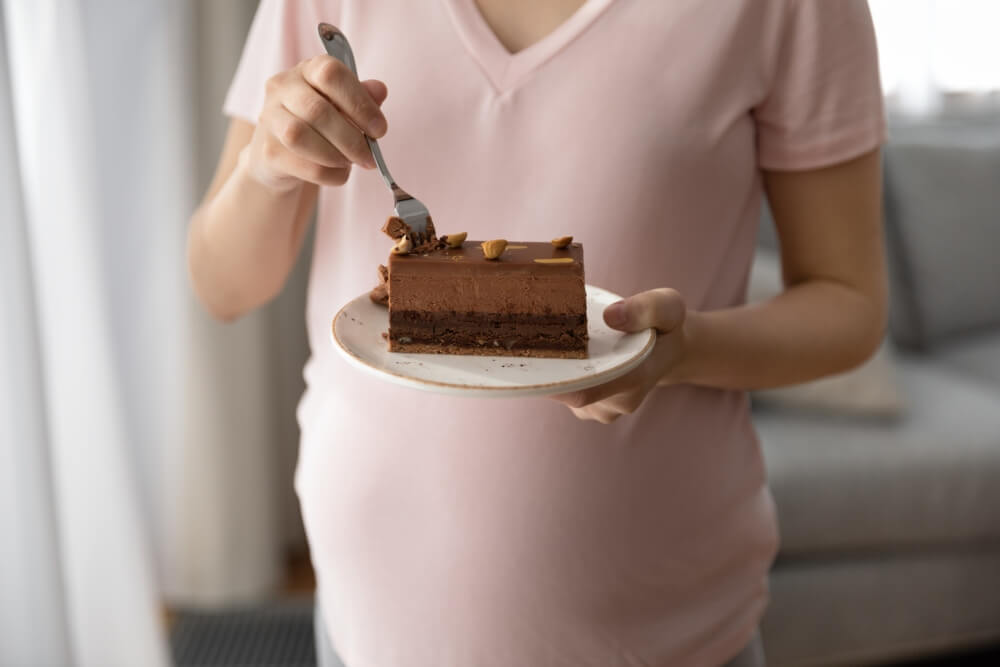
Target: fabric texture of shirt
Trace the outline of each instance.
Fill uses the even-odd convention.
[[[722,664],[747,645],[767,604],[767,574],[779,540],[760,450],[744,392],[682,386],[655,389],[637,412],[608,425],[576,419],[566,407],[548,399],[481,400],[416,392],[380,381],[342,362],[330,343],[330,321],[341,305],[372,288],[392,242],[379,232],[393,201],[377,172],[356,169],[345,187],[321,189],[306,317],[313,356],[304,369],[308,387],[298,409],[302,435],[296,482],[330,636],[348,667],[704,666]],[[224,109],[231,116],[257,122],[268,76],[324,52],[315,28],[320,20],[338,25],[352,42],[361,76],[386,81],[389,131],[379,144],[397,181],[429,206],[439,233],[467,232],[470,239],[544,240],[570,234],[585,246],[587,282],[627,295],[662,285],[677,288],[691,309],[710,310],[743,304],[762,200],[762,169],[803,170],[842,162],[876,148],[886,135],[873,30],[864,0],[591,0],[546,38],[513,56],[499,43],[471,0],[262,0]]]

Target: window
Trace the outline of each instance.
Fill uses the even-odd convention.
[[[1000,0],[869,0],[879,43],[883,87],[887,95],[903,105],[927,105],[940,95],[989,93],[1000,91]]]

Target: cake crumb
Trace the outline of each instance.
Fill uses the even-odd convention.
[[[381,284],[370,290],[369,297],[372,302],[384,306],[388,306],[389,297],[388,294],[388,290],[386,284]]]

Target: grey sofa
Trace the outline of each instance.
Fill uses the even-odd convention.
[[[770,666],[866,665],[954,652],[1000,642],[1000,120],[987,114],[914,122],[893,118],[885,158],[887,243],[892,277],[890,331],[907,411],[893,419],[811,415],[795,410],[755,406],[755,416],[778,509],[783,544],[771,578],[772,601],[761,629]]]

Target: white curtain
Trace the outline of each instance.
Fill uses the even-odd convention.
[[[276,591],[287,544],[303,541],[290,479],[295,450],[294,406],[301,388],[303,266],[298,269],[289,294],[272,307],[227,327],[208,320],[191,296],[184,264],[184,230],[217,155],[225,122],[218,111],[256,3],[251,0],[0,0],[0,307],[5,322],[0,328],[0,666],[157,666],[169,663],[162,628],[162,603],[213,605],[260,599]]]
[[[99,175],[94,168],[101,148],[92,130],[94,112],[81,31],[66,26],[79,26],[84,18],[74,2],[6,2],[4,20],[9,90],[5,93],[5,143],[15,140],[3,153],[6,162],[16,154],[21,169],[6,167],[3,263],[6,269],[3,306],[12,339],[3,341],[7,370],[3,375],[5,447],[4,490],[12,495],[3,502],[3,620],[0,647],[4,665],[164,665],[167,659],[157,620],[157,597],[130,458],[125,409],[115,367],[109,303],[104,285]],[[127,622],[128,632],[118,633],[114,624]]]
[[[1000,42],[997,38],[997,30],[1000,25],[1000,3],[996,0],[869,0],[879,42],[881,74],[884,88],[894,106],[904,111],[929,112],[937,110],[948,97],[960,97],[967,102],[984,101],[1000,92]]]

